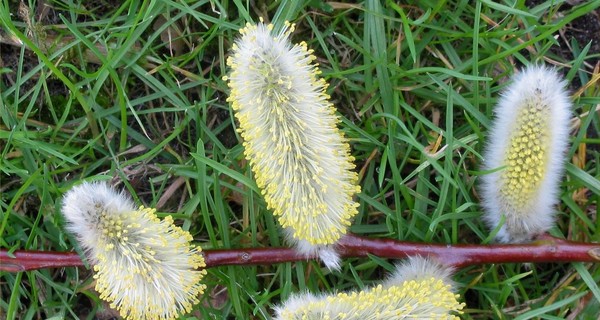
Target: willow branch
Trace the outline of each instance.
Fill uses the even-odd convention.
[[[533,263],[552,262],[600,262],[600,244],[576,242],[544,236],[534,242],[527,244],[489,245],[453,245],[404,242],[391,239],[378,239],[361,237],[354,235],[347,235],[338,242],[338,251],[343,257],[348,258],[354,257],[359,258],[373,255],[384,258],[399,259],[416,255],[432,257],[446,265],[459,268],[472,265],[499,263],[522,263],[529,262]],[[279,263],[316,259],[316,256],[307,256],[299,254],[292,248],[249,248],[240,249],[203,250],[207,268],[231,265],[269,265]],[[78,267],[85,265],[76,252],[14,251],[11,257],[5,249],[0,249],[0,271],[17,272],[34,270],[44,268]]]

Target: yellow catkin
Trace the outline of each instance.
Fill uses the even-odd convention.
[[[190,234],[174,224],[172,217],[168,216],[161,220],[156,215],[154,209],[141,207],[135,208],[129,199],[102,183],[85,183],[69,191],[63,200],[63,213],[67,221],[67,229],[73,233],[86,250],[91,261],[94,265],[96,284],[95,288],[100,294],[100,298],[107,301],[126,319],[175,319],[181,314],[191,311],[193,305],[199,302],[199,297],[206,287],[201,282],[206,273],[204,259],[201,253],[201,248],[191,244],[192,238]]]
[[[565,159],[564,154],[567,148],[571,105],[565,87],[566,83],[555,70],[535,65],[524,69],[516,75],[501,97],[495,110],[496,115],[493,124],[488,133],[489,141],[484,154],[484,169],[492,171],[482,177],[481,188],[481,202],[485,210],[484,218],[491,229],[500,228],[495,238],[502,242],[526,242],[551,228],[554,223],[554,206],[558,200],[559,187]]]
[[[459,296],[453,292],[450,279],[451,269],[425,258],[413,257],[406,262],[398,266],[395,273],[385,283],[360,291],[355,291],[326,295],[314,295],[307,293],[296,295],[276,308],[276,320],[286,320],[349,319],[357,320],[378,319],[384,320],[405,319],[458,319],[465,305],[458,301]]]
[[[232,72],[225,78],[231,91],[228,99],[239,123],[239,132],[244,140],[243,146],[258,185],[268,206],[288,233],[292,242],[310,245],[329,245],[335,243],[346,231],[357,211],[357,204],[352,197],[360,191],[349,146],[337,126],[339,119],[326,91],[327,85],[323,79],[318,78],[319,70],[314,62],[316,58],[304,42],[293,45],[288,38],[294,27],[288,22],[281,31],[275,31],[272,25],[261,24],[257,25],[248,24],[240,30],[241,36],[232,47],[232,53],[227,62]]]
[[[457,302],[457,295],[451,292],[448,285],[444,285],[442,281],[434,279],[418,281],[407,281],[398,286],[386,288],[380,285],[363,292],[340,293],[336,295],[326,297],[318,301],[309,303],[298,309],[282,312],[280,318],[292,320],[307,319],[313,320],[324,319],[387,319],[391,320],[398,319],[459,319],[458,316],[450,314],[451,311],[460,312],[465,304]]]

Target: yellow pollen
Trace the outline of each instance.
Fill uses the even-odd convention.
[[[549,130],[548,125],[545,120],[548,118],[547,110],[543,108],[536,108],[529,106],[521,110],[517,118],[513,135],[510,138],[510,146],[506,152],[504,162],[507,168],[501,172],[500,182],[503,186],[500,190],[507,203],[511,204],[518,208],[522,209],[529,205],[542,181],[546,168],[549,137]]]

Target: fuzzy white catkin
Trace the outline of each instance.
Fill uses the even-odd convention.
[[[315,58],[305,43],[292,44],[288,38],[294,27],[288,23],[279,31],[274,31],[273,26],[260,23],[256,25],[248,24],[240,30],[241,36],[235,43],[227,63],[231,70],[229,76],[225,77],[231,90],[229,98],[239,124],[239,131],[244,140],[244,151],[269,209],[274,213],[285,230],[288,239],[302,254],[317,254],[330,269],[339,269],[339,258],[334,245],[346,231],[356,213],[358,205],[352,197],[360,191],[349,146],[337,127],[339,120],[325,90],[327,85],[324,80],[318,78],[319,70],[314,62]]]
[[[558,201],[559,187],[564,165],[569,133],[569,122],[571,111],[571,104],[565,88],[566,83],[554,69],[537,65],[525,68],[513,78],[511,83],[502,95],[495,110],[496,116],[492,127],[488,134],[488,141],[484,156],[484,170],[496,170],[482,177],[481,188],[482,194],[481,199],[485,212],[484,218],[491,229],[497,228],[503,219],[504,223],[497,234],[497,240],[501,242],[526,242],[550,229],[554,223],[554,207]]]
[[[328,295],[316,295],[309,293],[295,295],[281,305],[275,308],[276,315],[275,319],[282,320],[352,319],[356,320],[377,319],[385,320],[402,319],[458,319],[457,314],[461,314],[465,304],[458,302],[459,295],[453,293],[451,275],[453,270],[427,258],[413,257],[404,263],[397,266],[392,276],[381,284],[364,290]]]
[[[104,183],[84,183],[74,187],[64,196],[62,212],[66,220],[66,229],[72,233],[80,243],[94,267],[96,283],[96,289],[100,294],[100,298],[111,303],[111,308],[116,308],[125,319],[156,319],[161,320],[174,319],[181,313],[191,311],[192,305],[199,302],[198,296],[204,291],[205,285],[200,282],[206,273],[204,259],[201,254],[201,249],[190,244],[192,238],[190,234],[173,224],[173,219],[169,216],[161,220],[156,217],[153,209],[135,207],[131,200],[122,193],[117,192]]]

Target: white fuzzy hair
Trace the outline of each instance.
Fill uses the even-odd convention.
[[[427,279],[428,278],[434,278],[442,280],[444,283],[449,285],[454,288],[455,284],[452,278],[454,271],[452,267],[445,266],[431,258],[429,258],[418,256],[414,256],[408,258],[401,263],[397,264],[395,270],[384,283],[384,286],[391,286],[398,285],[406,281]]]
[[[73,234],[82,245],[88,254],[88,258],[95,260],[95,255],[90,254],[90,249],[95,248],[99,237],[100,237],[98,228],[100,216],[99,212],[125,213],[135,211],[136,208],[130,198],[121,192],[117,192],[106,183],[100,182],[85,182],[67,191],[63,198],[63,203],[62,212],[66,219],[66,229]],[[98,261],[92,261],[93,264]]]

